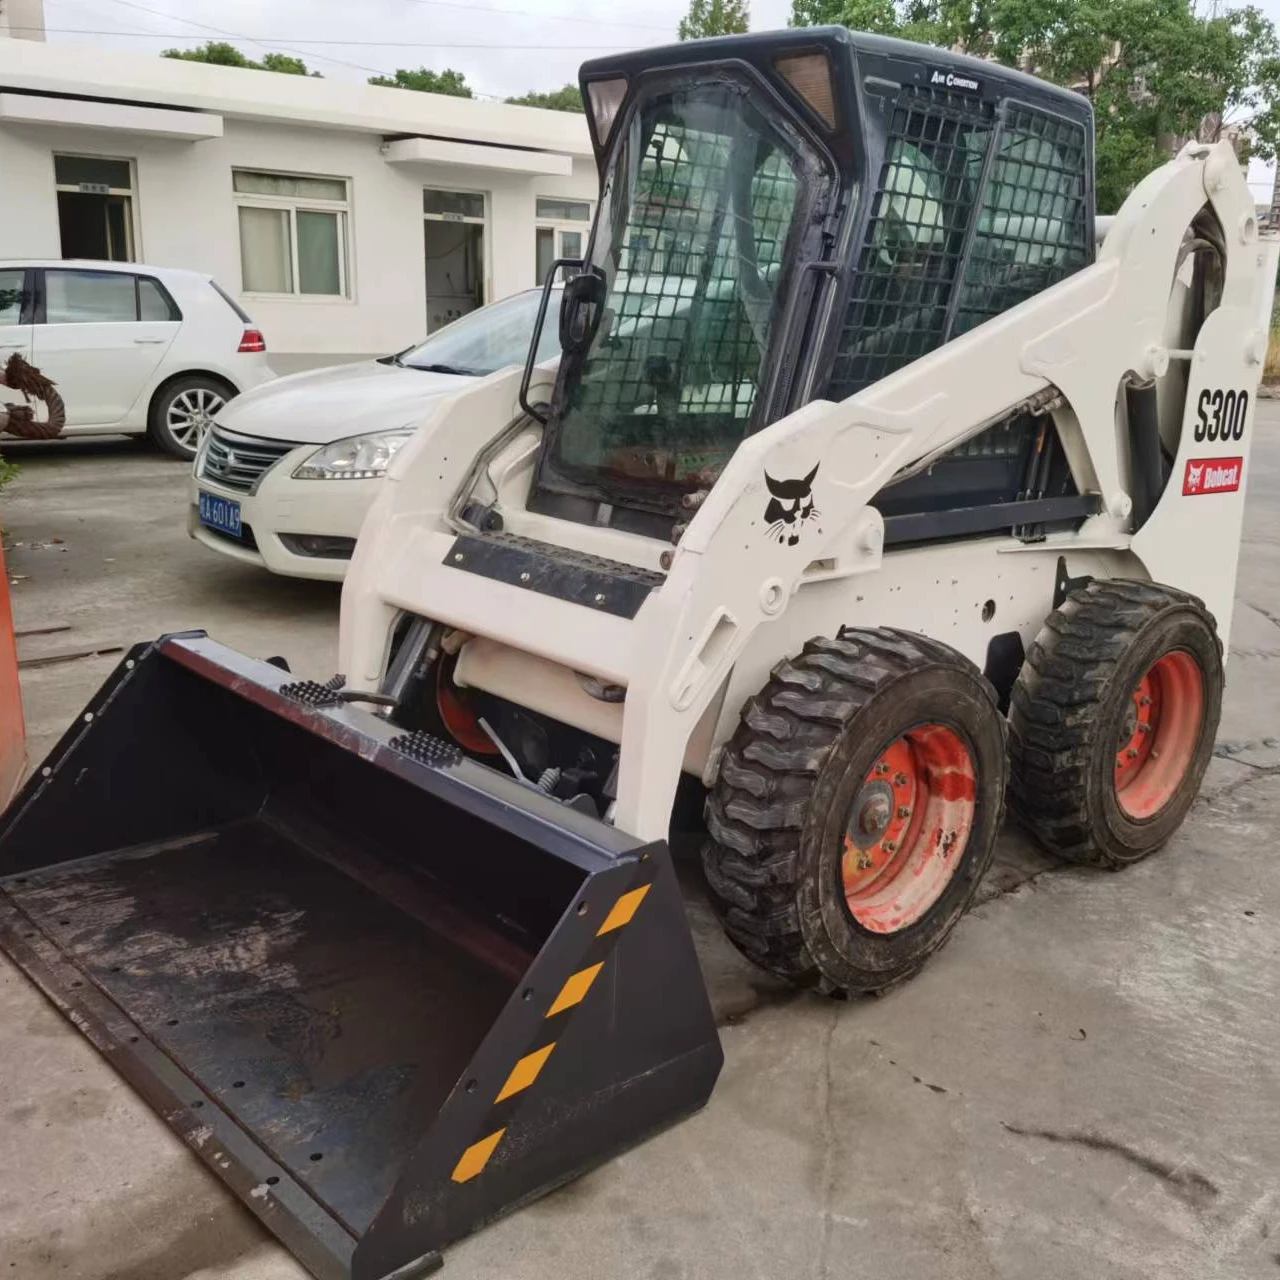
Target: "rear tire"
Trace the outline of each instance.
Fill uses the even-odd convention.
[[[151,442],[164,452],[187,461],[194,459],[200,442],[216,414],[236,393],[228,384],[207,375],[189,375],[175,379],[161,388],[153,400],[149,413],[147,435]]]
[[[1213,618],[1196,597],[1155,583],[1097,580],[1074,590],[1050,617],[1032,645],[1011,697],[1012,808],[1022,823],[1048,851],[1072,861],[1117,869],[1139,861],[1163,845],[1186,817],[1209,764],[1220,716],[1224,680],[1221,645]]]
[[[1005,726],[990,685],[967,659],[947,646],[907,632],[845,628],[836,639],[812,639],[797,658],[779,664],[761,693],[749,701],[728,745],[707,805],[708,840],[702,858],[713,903],[731,940],[748,957],[774,974],[836,994],[879,991],[912,976],[944,942],[968,906],[989,864],[1002,819],[1007,772]]]

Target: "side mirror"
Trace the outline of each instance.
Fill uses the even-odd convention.
[[[561,305],[559,325],[560,343],[565,352],[577,352],[585,349],[590,343],[599,324],[606,293],[604,276],[596,270],[589,270],[566,281]]]
[[[528,398],[533,369],[538,360],[538,352],[547,314],[551,293],[560,270],[581,271],[583,264],[580,259],[558,259],[553,262],[544,279],[540,300],[531,338],[518,398],[520,406],[527,415],[545,426],[549,418],[541,407],[531,404]]]

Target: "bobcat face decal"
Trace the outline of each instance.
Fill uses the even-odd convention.
[[[765,473],[765,480],[771,496],[765,511],[766,535],[776,541],[791,546],[797,545],[804,525],[820,515],[814,504],[811,487],[818,469],[818,463],[804,478],[792,480],[777,480]]]
[[[1200,486],[1203,469],[1203,463],[1198,463],[1190,462],[1187,467],[1186,484],[1187,488],[1193,491],[1197,491]]]

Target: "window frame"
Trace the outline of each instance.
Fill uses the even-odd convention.
[[[487,226],[489,222],[490,202],[490,192],[470,188],[429,184],[422,187],[424,202],[421,215],[425,220]],[[482,202],[482,212],[478,214],[464,214],[452,212],[428,211],[425,207],[425,197],[427,192],[433,192],[444,195],[478,196]]]
[[[237,245],[240,251],[241,296],[258,299],[326,303],[354,303],[351,267],[352,180],[346,176],[244,166],[232,166],[231,180],[236,222]],[[244,276],[243,239],[239,212],[241,208],[255,208],[286,212],[288,216],[291,289],[283,291],[253,289],[247,288]],[[339,293],[302,292],[300,279],[297,216],[299,212],[337,215]],[[276,196],[236,191],[235,175],[239,173],[263,174],[270,177],[308,179],[343,183],[345,194],[341,201],[299,196]]]
[[[491,216],[493,205],[491,192],[465,187],[424,184],[421,189],[424,197],[428,191],[453,195],[478,196],[483,202],[481,215],[434,212],[428,212],[422,205],[423,243],[425,256],[425,224],[429,222],[477,226],[481,227],[480,284],[481,307],[494,302],[492,283],[493,279],[492,260],[494,236],[491,229]],[[424,298],[429,312],[432,297],[426,287],[425,264],[424,260]]]
[[[58,194],[96,194],[108,197],[121,197],[127,200],[127,217],[125,221],[126,250],[127,256],[123,261],[131,264],[139,261],[140,238],[136,224],[138,192],[136,161],[134,157],[55,150],[51,153],[56,203]],[[105,191],[97,190],[87,193],[82,188],[87,185],[98,187],[104,184],[83,184],[59,183],[57,179],[57,162],[59,158],[75,160],[106,161],[128,165],[130,186],[126,188],[107,186]]]

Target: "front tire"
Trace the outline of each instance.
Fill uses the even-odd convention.
[[[194,458],[204,434],[212,424],[213,418],[236,393],[225,383],[205,375],[190,375],[175,379],[161,388],[151,404],[148,422],[148,438],[161,450],[173,456],[189,461]]]
[[[753,962],[798,984],[847,993],[880,991],[914,974],[944,942],[968,906],[991,860],[1003,813],[1006,772],[1005,724],[991,686],[968,660],[947,646],[907,632],[845,628],[836,639],[814,639],[796,659],[779,663],[762,692],[750,701],[727,748],[706,809],[710,837],[702,856],[712,901],[730,938]]]
[[[1224,679],[1221,645],[1213,618],[1196,597],[1152,582],[1094,581],[1073,591],[1049,617],[1030,649],[1011,698],[1012,807],[1022,823],[1048,851],[1072,861],[1116,869],[1135,863],[1162,846],[1185,819],[1209,764],[1220,716]]]

